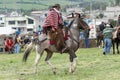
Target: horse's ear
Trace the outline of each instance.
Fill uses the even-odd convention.
[[[78,17],[81,18],[81,14],[79,14]]]

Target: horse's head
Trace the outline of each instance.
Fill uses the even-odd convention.
[[[70,27],[71,27],[84,30],[89,30],[89,27],[86,22],[82,20],[82,19],[78,17],[79,18],[74,18],[76,19],[72,20],[69,26]]]

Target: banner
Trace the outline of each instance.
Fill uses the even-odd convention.
[[[93,19],[86,19],[85,22],[89,25],[90,29],[89,38],[93,38],[91,39],[96,38],[96,33],[95,20]]]

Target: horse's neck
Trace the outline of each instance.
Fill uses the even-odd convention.
[[[74,28],[70,28],[70,35],[75,39],[78,41],[79,41],[80,31],[79,30]]]

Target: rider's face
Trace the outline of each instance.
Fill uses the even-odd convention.
[[[60,10],[60,6],[57,6],[57,10]]]

